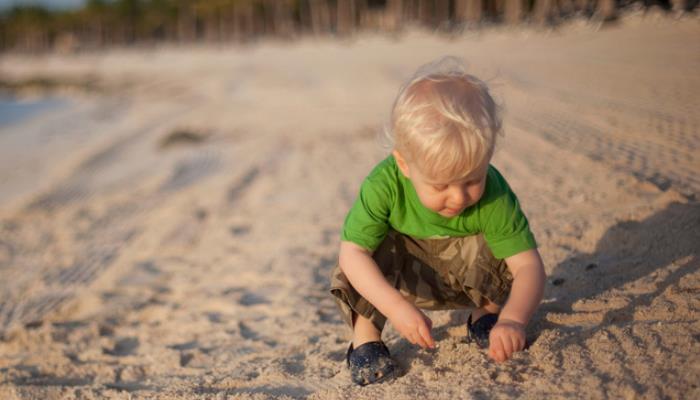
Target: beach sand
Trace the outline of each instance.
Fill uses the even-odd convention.
[[[616,24],[600,28],[577,21],[554,30],[492,28],[446,37],[412,29],[396,37],[364,34],[348,40],[306,38],[293,42],[265,40],[250,46],[142,47],[72,55],[2,55],[0,73],[6,81],[37,77],[94,82],[94,92],[65,87],[53,94],[65,103],[0,129],[0,399],[184,398],[440,399],[559,398],[700,398],[700,174],[700,25],[697,15],[674,19],[652,13],[626,15]],[[466,312],[430,312],[438,345],[434,352],[414,348],[389,326],[384,337],[403,373],[395,382],[362,388],[352,385],[344,360],[350,336],[328,292],[328,273],[336,262],[340,227],[364,176],[386,154],[378,140],[398,86],[420,65],[443,55],[463,57],[472,73],[488,81],[504,110],[505,132],[493,161],[518,195],[538,241],[548,275],[544,302],[528,328],[529,348],[504,364],[494,363],[477,347],[464,341]]]

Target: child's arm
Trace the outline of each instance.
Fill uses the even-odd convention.
[[[525,327],[534,313],[542,299],[544,288],[545,276],[543,264],[539,253],[535,248],[506,258],[506,263],[514,279],[509,297],[500,313],[498,321],[491,332],[489,342],[489,355],[497,361],[504,361],[511,357],[512,353],[523,349],[525,345]]]
[[[339,263],[341,269],[352,285],[360,294],[390,320],[392,324],[409,342],[425,347],[434,348],[435,344],[430,332],[432,323],[421,311],[403,298],[399,291],[392,287],[385,279],[372,257],[371,252],[351,242],[342,241],[340,246]]]

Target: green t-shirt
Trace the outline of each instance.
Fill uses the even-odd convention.
[[[489,165],[484,193],[476,204],[464,210],[461,214],[451,218],[444,217],[422,205],[410,180],[401,173],[393,156],[389,156],[375,167],[362,184],[358,198],[346,217],[341,236],[342,241],[349,241],[373,251],[381,244],[390,228],[417,239],[459,237],[482,233],[494,256],[502,259],[536,247],[536,242],[516,197],[501,174],[493,166]]]

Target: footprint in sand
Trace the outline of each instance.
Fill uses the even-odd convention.
[[[290,357],[285,358],[280,361],[282,369],[285,373],[295,375],[299,375],[303,374],[306,369],[304,365],[305,357],[303,354],[297,354]]]
[[[175,167],[167,181],[157,190],[162,193],[178,191],[186,188],[202,180],[218,171],[221,165],[219,157],[212,153],[208,152],[197,155],[188,159],[180,161]]]

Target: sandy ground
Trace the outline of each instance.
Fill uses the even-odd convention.
[[[44,76],[60,79],[92,79],[106,90],[91,94],[63,91],[68,103],[0,128],[0,398],[224,398],[403,399],[426,398],[700,398],[700,174],[700,40],[699,17],[675,20],[652,14],[626,16],[618,25],[600,30],[578,22],[554,31],[492,29],[449,38],[412,31],[398,38],[363,35],[349,42],[305,39],[294,43],[265,42],[254,46],[112,50],[107,53],[42,57],[2,56],[0,71],[5,80]],[[448,53],[465,58],[472,72],[489,81],[505,110],[506,135],[494,160],[518,194],[539,242],[549,276],[544,303],[527,330],[532,346],[505,364],[495,364],[481,351],[464,341],[465,312],[432,312],[438,346],[433,352],[415,349],[389,327],[384,336],[403,372],[395,382],[364,388],[352,386],[344,360],[349,336],[327,291],[327,274],[336,261],[339,228],[363,177],[384,154],[377,139],[398,86],[418,65]]]

